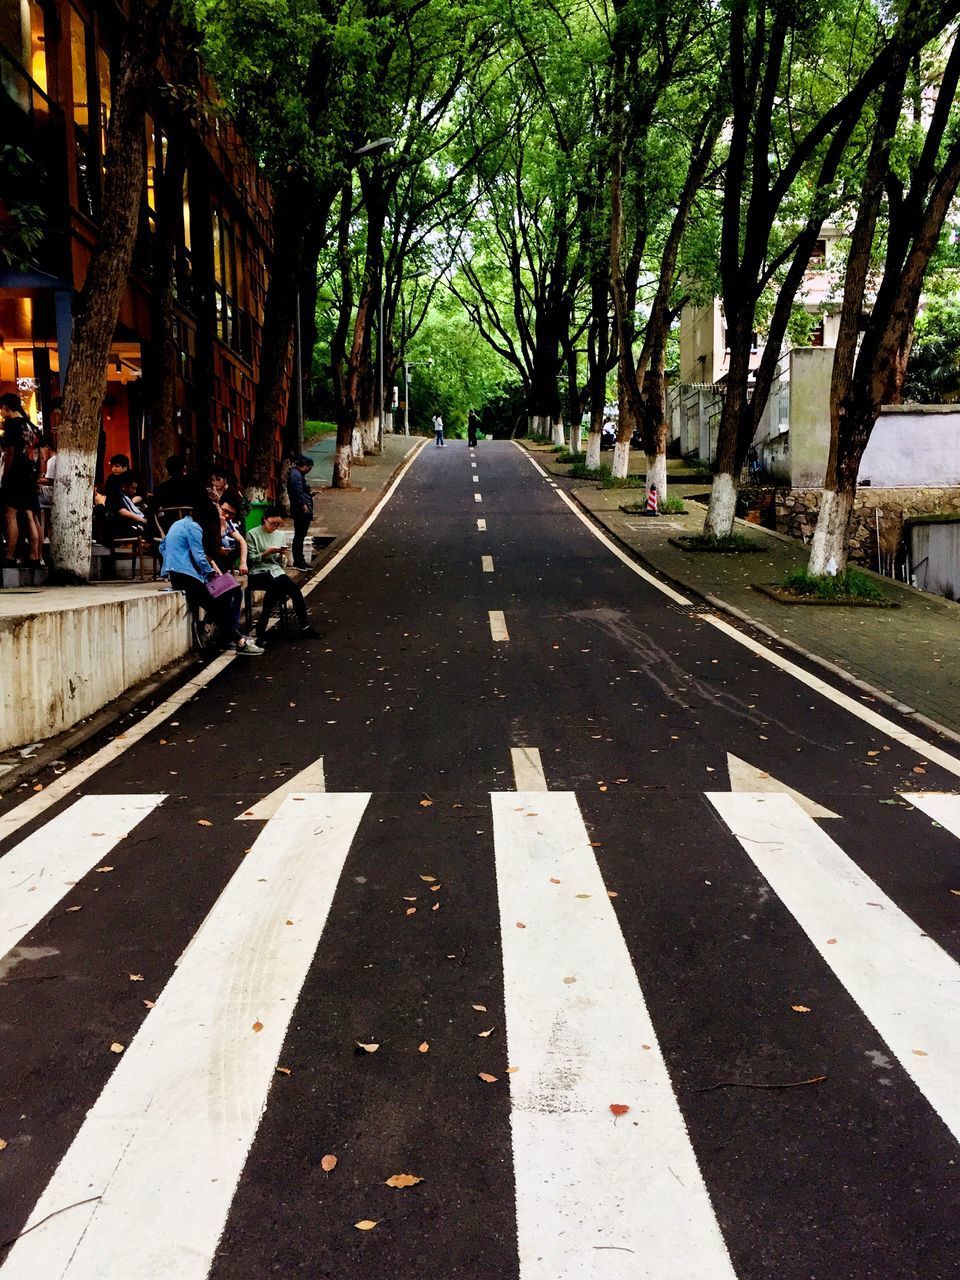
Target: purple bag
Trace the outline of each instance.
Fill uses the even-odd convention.
[[[216,599],[232,590],[240,587],[240,583],[232,573],[226,572],[218,575],[207,581],[205,585],[211,598]]]

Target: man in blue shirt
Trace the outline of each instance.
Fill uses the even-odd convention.
[[[305,455],[300,455],[291,465],[288,476],[287,487],[291,515],[294,526],[294,535],[292,543],[293,567],[304,571],[309,568],[304,559],[304,540],[313,518],[313,492],[305,479],[313,466],[312,460]]]

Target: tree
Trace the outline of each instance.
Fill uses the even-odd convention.
[[[887,75],[873,129],[864,182],[851,239],[830,392],[831,444],[823,492],[811,549],[809,572],[818,575],[845,567],[848,529],[853,507],[860,463],[881,406],[901,400],[923,283],[960,182],[960,123],[954,106],[960,75],[960,42],[954,41],[941,73],[923,88],[935,91],[935,101],[928,111],[924,104],[930,97],[917,93],[920,104],[910,119],[904,112],[905,86],[917,63],[909,50],[903,49]],[[868,291],[875,289],[875,299],[866,316]]]
[[[720,273],[729,358],[706,533],[723,536],[732,530],[739,473],[768,397],[795,298],[825,217],[842,203],[841,169],[852,137],[871,98],[904,56],[912,58],[957,10],[928,0],[908,0],[900,12],[845,7],[820,13],[764,0],[734,0],[730,13],[728,70],[732,110],[724,175]],[[759,368],[752,372],[750,357],[760,297],[774,281],[778,282]],[[772,251],[773,230],[786,223],[792,228],[781,247]]]
[[[58,474],[51,522],[51,552],[59,581],[86,582],[90,571],[90,535],[100,414],[107,383],[107,363],[137,237],[144,181],[143,121],[150,94],[156,82],[163,35],[173,0],[132,0],[129,17],[120,46],[119,64],[106,140],[105,177],[99,236],[75,307],[70,357],[64,384],[62,416],[58,431]]]

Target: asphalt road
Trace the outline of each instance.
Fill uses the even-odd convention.
[[[272,641],[265,658],[238,660],[118,757],[20,827],[9,803],[0,869],[0,1238],[8,1243],[0,1280],[190,1278],[605,1280],[909,1280],[960,1277],[960,761],[852,689],[839,689],[646,580],[605,546],[522,451],[508,443],[450,444],[419,453],[373,525],[310,597],[320,641]],[[385,1185],[397,1173],[423,1180],[408,1186]],[[287,798],[273,795],[307,769]]]

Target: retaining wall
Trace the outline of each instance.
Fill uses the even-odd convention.
[[[187,652],[191,645],[190,623],[184,595],[147,589],[106,600],[94,587],[73,590],[61,601],[56,590],[40,592],[35,596],[6,597],[0,619],[0,749],[35,742],[65,730]],[[82,603],[82,592],[90,592],[90,603]]]

